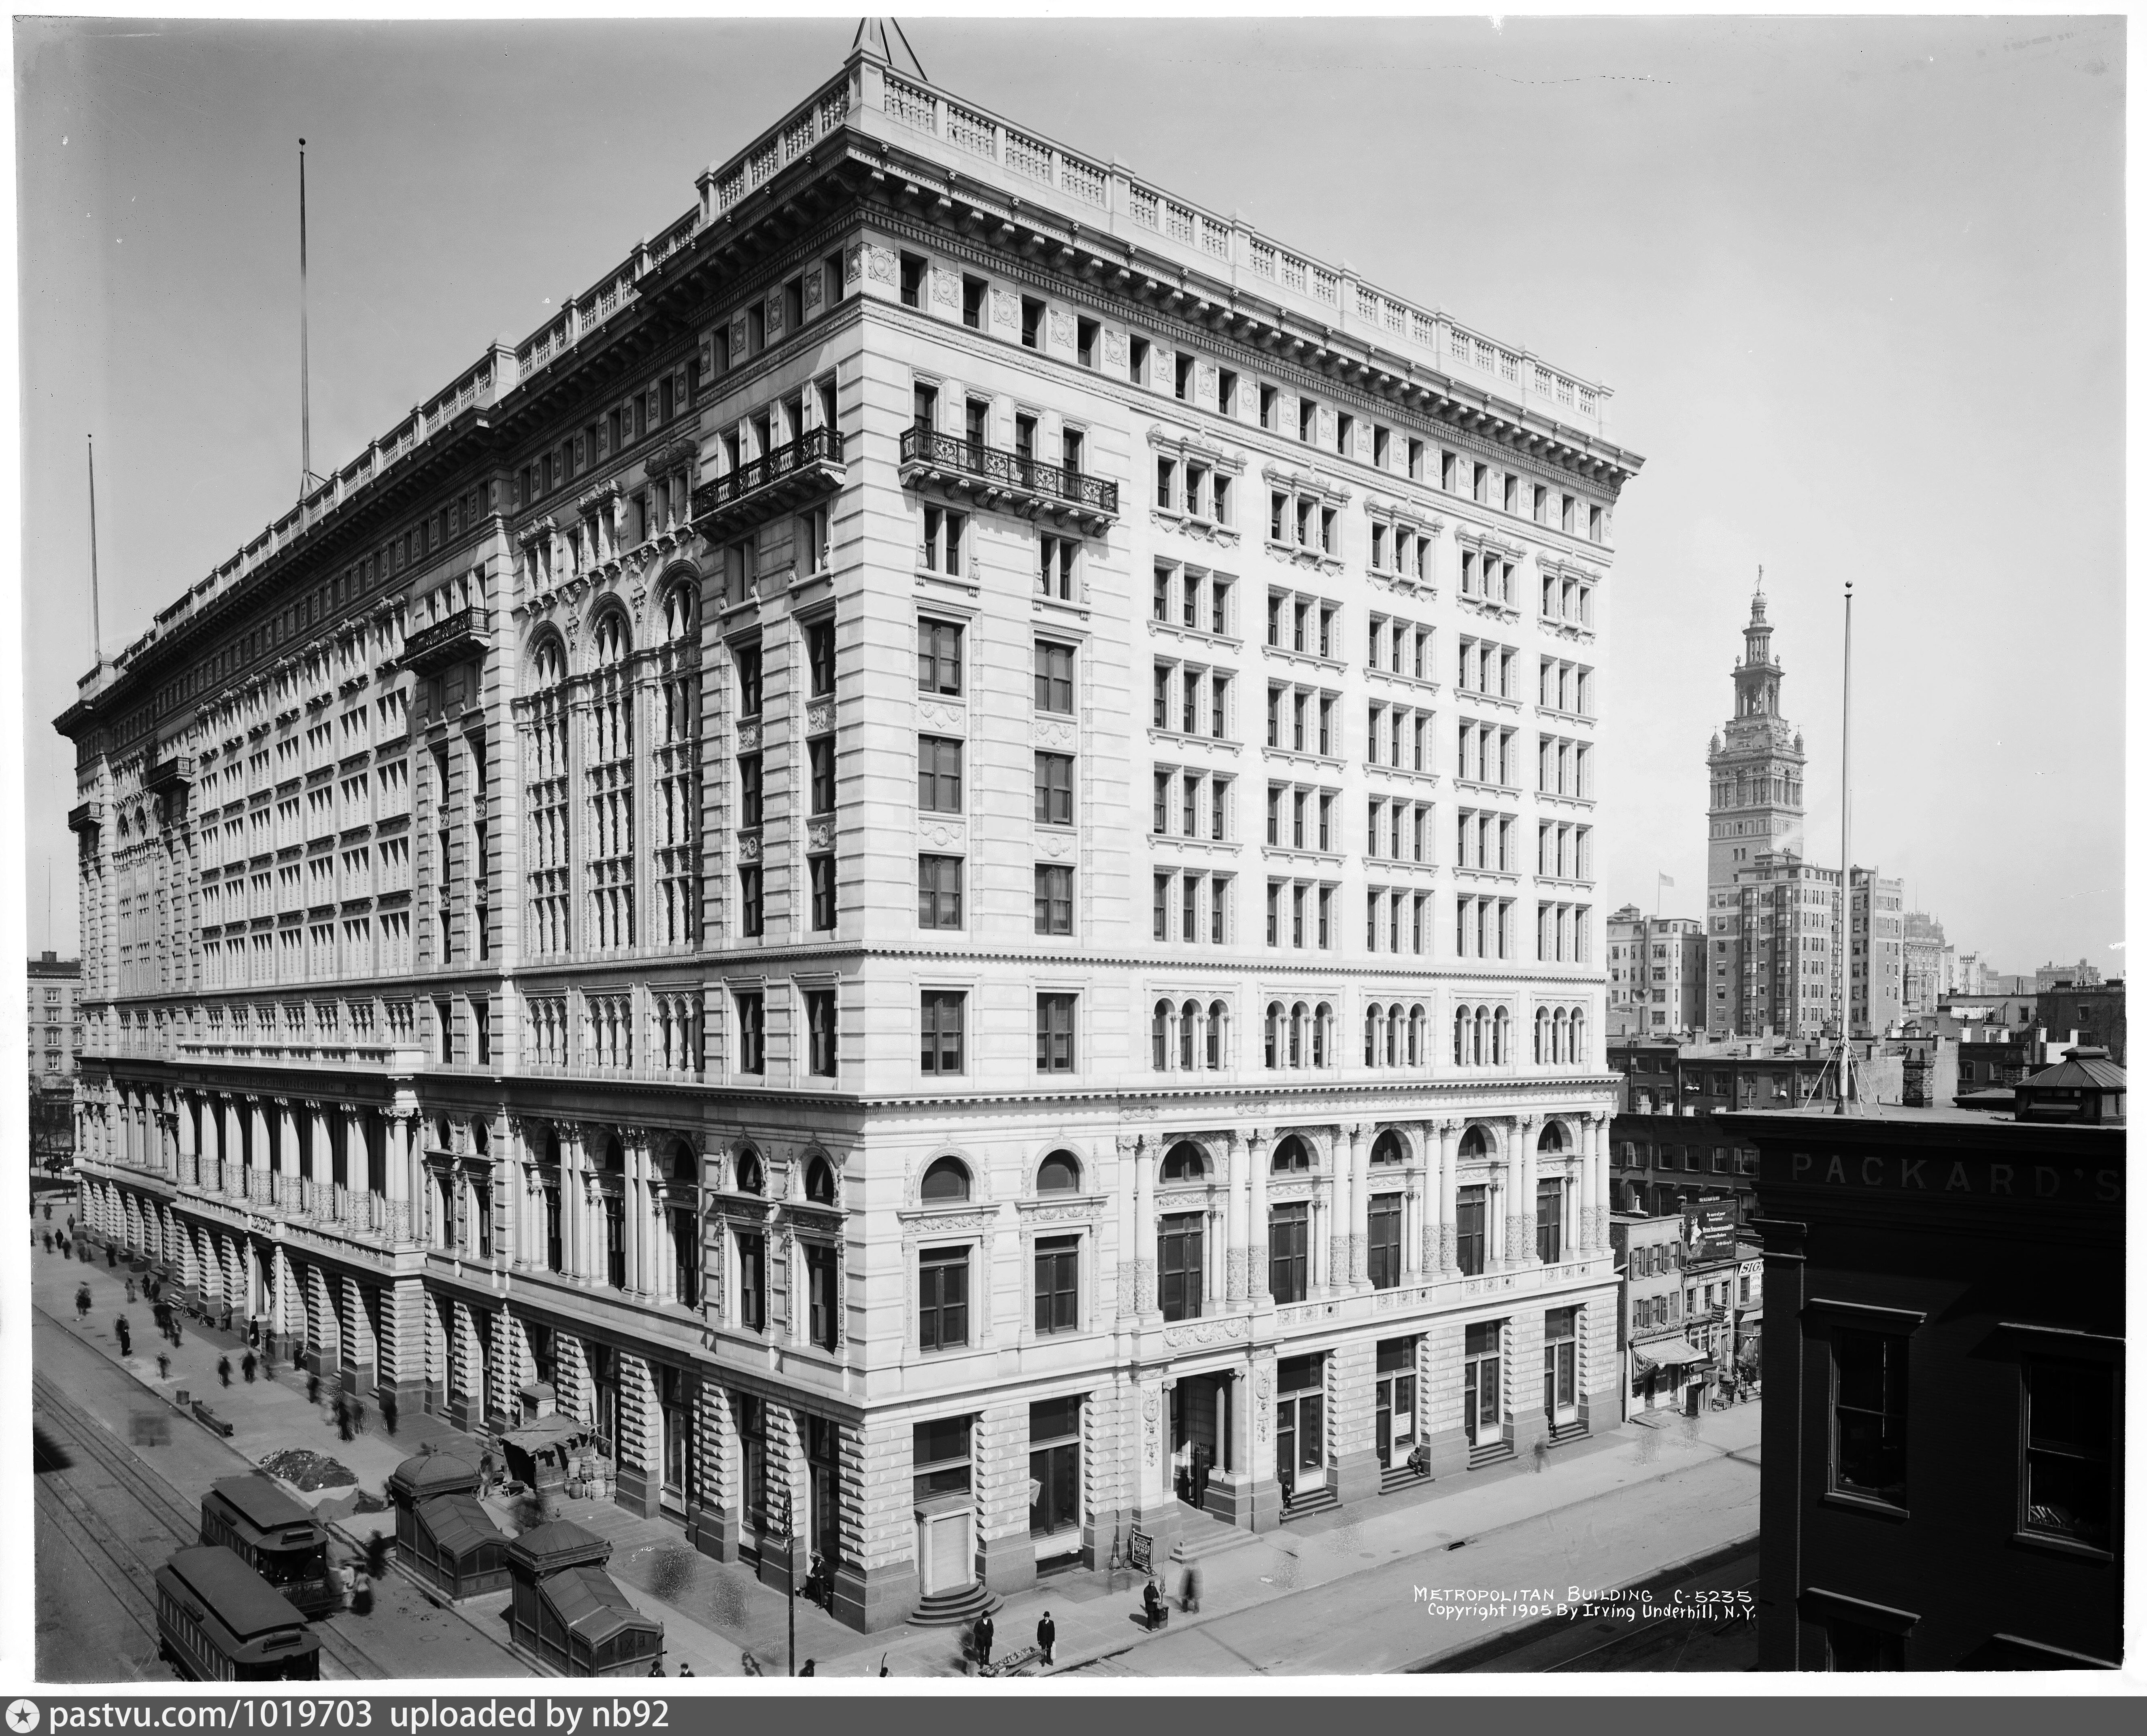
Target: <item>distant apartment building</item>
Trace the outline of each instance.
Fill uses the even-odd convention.
[[[1953,955],[1946,986],[1947,993],[1977,995],[1984,992],[1987,966],[1981,953],[1955,951]]]
[[[74,1078],[82,1038],[81,990],[82,968],[79,958],[60,959],[54,952],[46,951],[28,962],[28,998],[27,1011],[28,1070],[33,1083],[49,1085]]]
[[[1706,939],[1704,923],[1690,918],[1644,918],[1635,905],[1627,905],[1611,915],[1608,927],[1609,1001],[1612,1035],[1673,1035],[1698,1029],[1703,1023]]]
[[[2039,995],[2055,988],[2082,988],[2099,985],[2102,980],[2100,970],[2083,959],[2076,964],[2047,963],[2035,971],[2034,989]]]
[[[2125,986],[2121,979],[2080,986],[2057,986],[2037,996],[2036,1020],[2050,1041],[2103,1048],[2120,1067],[2126,1062]]]
[[[1903,916],[1903,1011],[1909,1015],[1934,1012],[1941,998],[1949,988],[1948,948],[1943,925],[1924,912],[1911,912]]]

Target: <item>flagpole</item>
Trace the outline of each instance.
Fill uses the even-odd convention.
[[[310,463],[309,357],[308,301],[308,266],[305,170],[305,138],[299,138],[298,203],[300,269],[302,472],[300,498],[303,501],[314,478]]]
[[[1850,683],[1853,614],[1853,581],[1844,582],[1844,675],[1842,703],[1842,765],[1841,784],[1842,836],[1840,958],[1842,1069],[1835,1113],[1845,1116],[1852,1084],[1849,1036],[1851,1027],[1850,953],[1853,929],[1853,906],[1850,860]]]
[[[101,619],[95,515],[93,433],[87,436],[88,488],[89,543],[93,661],[101,668],[102,660],[101,636]]]

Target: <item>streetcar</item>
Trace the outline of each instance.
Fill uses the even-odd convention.
[[[203,1545],[228,1547],[303,1615],[309,1618],[340,1607],[341,1589],[329,1564],[328,1533],[309,1510],[277,1486],[268,1477],[258,1472],[217,1480],[202,1500],[200,1541]]]
[[[191,1546],[175,1552],[155,1576],[159,1653],[188,1678],[204,1681],[318,1680],[321,1639],[296,1608],[228,1547]]]

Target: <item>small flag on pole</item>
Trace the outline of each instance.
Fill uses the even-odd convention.
[[[1674,887],[1676,883],[1674,878],[1666,873],[1659,872],[1658,878],[1659,887]]]

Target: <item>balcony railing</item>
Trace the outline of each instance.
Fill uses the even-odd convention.
[[[1097,532],[1106,528],[1119,513],[1116,483],[917,426],[903,432],[900,446],[902,481],[908,484],[927,480],[943,488],[978,496],[985,504],[1000,506],[1032,516],[1042,513],[1078,522]]]
[[[68,828],[79,833],[93,833],[102,826],[104,810],[103,802],[90,800],[78,804],[69,811],[66,820]]]
[[[809,429],[792,442],[773,449],[698,488],[693,502],[696,528],[703,535],[718,538],[755,526],[840,485],[846,474],[843,434],[838,429],[823,427]]]
[[[490,649],[492,641],[489,609],[470,604],[408,636],[400,658],[403,668],[426,676],[454,663],[481,658]]]
[[[153,794],[190,788],[195,780],[195,759],[192,754],[173,753],[155,759],[147,768],[143,778],[144,788]]]

